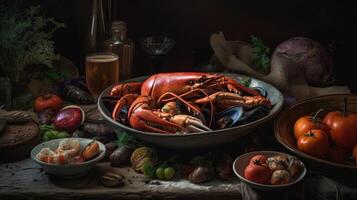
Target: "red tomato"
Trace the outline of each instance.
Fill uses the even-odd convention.
[[[265,162],[263,163],[259,160],[263,157],[261,157],[253,161],[252,159],[246,167],[244,171],[244,177],[249,180],[257,183],[264,184],[265,184],[270,180],[272,172],[270,168],[267,166]]]
[[[328,150],[329,145],[329,141],[328,136],[323,130],[319,129],[313,129],[298,138],[297,145],[298,149],[307,154],[321,158],[325,156]]]
[[[253,156],[250,160],[249,164],[253,164],[255,162],[259,161],[259,163],[264,164],[266,164],[267,157],[263,155],[257,155]]]
[[[357,114],[348,114],[345,116],[342,112],[336,111],[335,112],[331,112],[326,115],[323,121],[329,126],[330,130],[330,135],[331,139],[335,142],[336,145],[344,148],[348,150],[352,150],[357,144]]]
[[[61,98],[58,96],[54,94],[48,94],[40,96],[39,96],[35,99],[34,104],[34,108],[35,112],[40,112],[46,109],[50,109],[56,112],[60,110],[62,106],[63,102]]]
[[[319,119],[316,118],[314,121],[314,118],[311,116],[304,116],[302,117],[301,117],[295,122],[294,127],[294,135],[296,140],[301,136],[308,132],[309,130],[314,129],[321,129],[327,133],[329,131],[328,126]]]
[[[328,150],[327,157],[327,159],[333,162],[342,163],[343,163],[347,155],[348,151],[348,150],[342,148],[337,146],[330,146]]]

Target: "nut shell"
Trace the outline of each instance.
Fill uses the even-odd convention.
[[[139,162],[144,158],[153,158],[151,159],[155,160],[155,154],[152,148],[146,147],[140,147],[136,149],[135,149],[133,153],[132,154],[130,159],[132,166],[136,166],[138,162]]]
[[[139,172],[142,171],[142,167],[143,167],[145,163],[149,163],[153,164],[154,163],[152,159],[148,157],[146,157],[142,159],[135,163],[135,165],[132,165],[132,168],[137,171]]]
[[[123,181],[124,177],[123,176],[113,172],[108,172],[101,176],[100,180],[103,185],[107,187],[120,187],[124,186],[124,182]]]

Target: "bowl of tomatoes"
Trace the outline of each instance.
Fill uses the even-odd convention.
[[[303,101],[298,102],[286,108],[276,119],[274,125],[275,136],[278,142],[293,153],[301,158],[305,162],[309,169],[329,176],[352,179],[356,179],[357,175],[357,94],[340,94],[338,95],[328,95],[311,98]]]
[[[237,177],[242,181],[252,187],[256,189],[268,191],[285,189],[298,183],[303,180],[306,174],[306,169],[304,164],[296,157],[285,153],[274,151],[254,151],[242,155],[237,158],[236,159],[233,164],[233,170]]]

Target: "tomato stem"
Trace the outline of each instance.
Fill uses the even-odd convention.
[[[310,137],[314,136],[314,134],[315,133],[311,132],[311,130],[305,134],[305,136]]]
[[[257,160],[253,160],[253,163],[257,165],[261,165],[261,163],[259,159],[255,159]]]
[[[346,117],[347,115],[347,99],[345,96],[343,99],[343,116]]]

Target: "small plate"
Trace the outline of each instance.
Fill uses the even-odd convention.
[[[54,139],[56,140],[51,140],[40,144],[33,148],[31,152],[31,158],[43,168],[46,173],[57,176],[65,176],[66,178],[71,177],[76,177],[86,175],[91,168],[98,162],[103,159],[106,150],[104,144],[96,140],[96,141],[99,145],[99,150],[100,152],[98,156],[93,159],[90,160],[80,164],[67,165],[63,165],[51,164],[43,162],[37,159],[36,156],[41,150],[42,148],[46,148],[47,147],[53,150],[55,150],[63,139]],[[91,142],[93,141],[93,139],[81,138],[72,138],[79,140],[81,146],[81,150]]]
[[[244,170],[247,165],[252,157],[259,154],[259,155],[263,155],[267,157],[267,158],[270,157],[278,155],[282,155],[291,156],[291,155],[285,153],[274,151],[254,151],[242,155],[235,159],[234,163],[233,164],[233,170],[236,175],[239,179],[247,184],[253,188],[266,191],[271,191],[285,189],[296,184],[301,181],[305,177],[306,173],[306,168],[304,164],[300,161],[303,167],[302,171],[300,172],[300,176],[296,178],[291,182],[287,184],[277,185],[260,184],[249,180],[245,178],[244,177]]]

